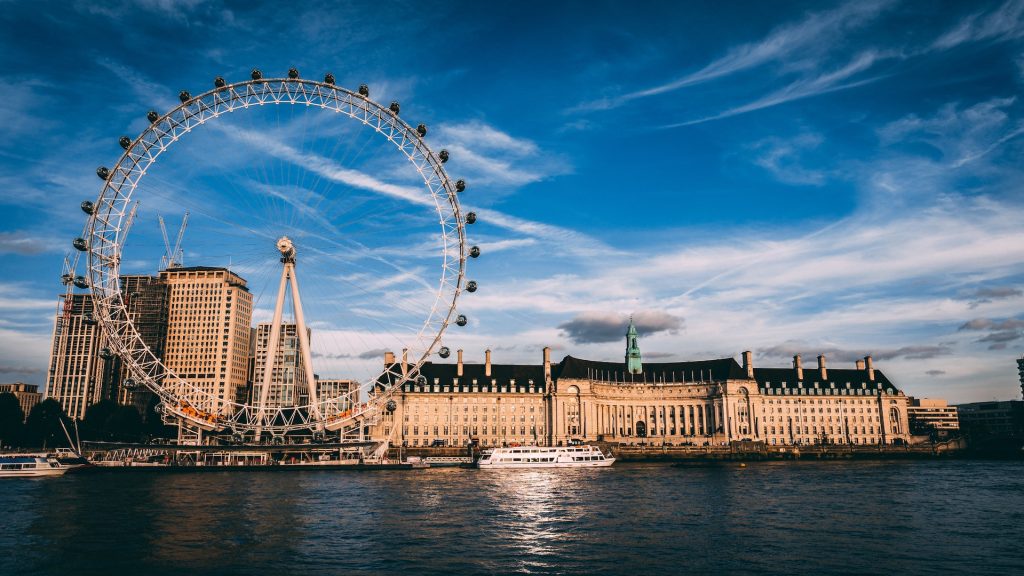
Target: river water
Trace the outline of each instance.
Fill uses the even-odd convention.
[[[107,472],[68,475],[57,479],[0,481],[0,574],[240,574],[475,574],[479,573],[606,574],[771,573],[855,574],[1024,574],[1024,462],[951,461],[734,463],[711,466],[619,463],[610,469],[486,471],[455,469],[358,472],[316,471],[175,473],[159,472]]]

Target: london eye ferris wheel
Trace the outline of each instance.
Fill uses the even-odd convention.
[[[126,385],[144,387],[159,397],[164,416],[202,429],[232,432],[238,435],[348,429],[386,408],[392,394],[434,356],[449,357],[443,338],[450,325],[467,326],[468,318],[456,307],[462,292],[475,292],[477,283],[466,278],[466,262],[481,252],[466,241],[466,225],[476,222],[475,213],[464,213],[458,200],[467,183],[449,178],[445,168],[450,153],[429,148],[425,124],[413,126],[401,118],[399,102],[384,106],[371,99],[366,84],[353,91],[338,86],[330,73],[320,81],[304,79],[292,68],[284,78],[266,78],[256,69],[249,80],[231,83],[216,77],[213,89],[197,96],[181,91],[178,104],[164,114],[150,111],[137,137],[120,137],[121,154],[114,166],[96,169],[103,184],[98,199],[81,203],[88,217],[82,236],[72,243],[87,264],[87,273],[65,281],[91,293],[95,315],[111,353],[120,357],[129,376]],[[177,364],[165,360],[143,336],[122,285],[123,276],[151,270],[164,248],[152,225],[159,214],[186,210],[190,216],[186,257],[190,264],[222,268],[242,279],[252,300],[252,322],[264,325],[269,361],[252,369],[250,394],[230,396],[208,386]],[[296,389],[286,402],[267,392],[280,374],[270,368],[276,354],[300,355],[299,373],[287,376]],[[361,385],[337,394],[316,389],[319,376],[354,377]],[[294,348],[282,351],[282,326],[291,326]],[[403,350],[403,362],[380,362],[384,351]],[[185,268],[169,254],[170,270]]]

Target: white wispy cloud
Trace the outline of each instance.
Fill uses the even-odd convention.
[[[819,134],[805,132],[791,138],[769,137],[756,142],[750,147],[756,154],[752,162],[771,173],[778,181],[791,184],[820,186],[825,182],[826,174],[824,170],[807,168],[801,161],[804,153],[818,148],[823,143],[823,137]]]
[[[476,120],[464,123],[444,124],[437,127],[437,139],[451,154],[452,159],[448,169],[468,179],[474,190],[492,195],[497,192],[494,188],[517,188],[572,171],[568,162],[555,153],[544,151],[533,141],[515,137],[481,121]]]
[[[856,79],[852,78],[870,69],[874,64],[888,55],[873,50],[869,50],[859,54],[841,68],[809,77],[801,78],[777,90],[746,104],[740,105],[715,114],[697,119],[666,125],[662,128],[673,128],[694,125],[735,116],[833,92],[855,88],[878,80],[880,76]]]
[[[871,2],[849,2],[833,10],[811,14],[798,22],[781,26],[759,41],[740,45],[697,71],[663,84],[618,96],[584,103],[576,107],[574,111],[589,111],[613,109],[638,99],[656,96],[724,77],[768,64],[785,64],[789,67],[806,67],[807,63],[797,64],[794,60],[805,60],[810,57],[820,57],[823,51],[845,33],[874,19],[893,3],[875,1]]]
[[[965,43],[992,40],[1005,40],[1024,37],[1024,0],[1009,0],[990,12],[977,12],[965,18],[954,27],[942,35],[932,44],[932,48],[941,49],[949,49]]]

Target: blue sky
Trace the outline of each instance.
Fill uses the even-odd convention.
[[[243,81],[254,66],[275,77],[294,66],[311,79],[331,70],[345,88],[367,83],[376,101],[401,101],[403,119],[429,125],[428,144],[452,151],[448,172],[471,183],[461,201],[482,216],[469,233],[485,254],[469,267],[482,289],[459,302],[471,325],[451,331],[444,341],[477,362],[490,347],[497,362],[537,362],[545,344],[562,354],[610,360],[623,357],[625,321],[634,314],[648,361],[734,356],[750,348],[760,366],[786,366],[794,353],[827,355],[832,367],[848,367],[865,353],[909,394],[965,401],[1019,397],[1015,360],[1024,348],[1024,185],[1020,162],[1024,141],[1024,2],[765,2],[721,7],[696,2],[444,3],[261,4],[150,0],[138,2],[0,2],[0,203],[0,380],[43,381],[63,257],[85,222],[77,204],[100,193],[95,167],[117,162],[117,137],[141,132],[148,109],[168,110],[181,90],[206,91],[216,76]],[[304,299],[310,307],[321,372],[341,377],[379,362],[379,351],[392,344],[371,308],[417,312],[416,287],[437,281],[420,213],[365,186],[308,187],[301,170],[253,143],[272,141],[315,151],[350,169],[400,186],[410,182],[400,163],[353,127],[320,122],[293,110],[232,119],[179,145],[147,182],[125,267],[153,273],[162,249],[155,217],[162,214],[174,229],[184,208],[194,211],[184,242],[186,265],[230,265],[251,280],[261,318],[273,304],[264,287],[277,273],[251,238],[219,235],[202,202],[223,191],[224,212],[245,223],[272,211],[283,226],[332,228],[310,214],[336,220],[365,215],[343,235],[394,255],[380,266],[357,266],[341,248],[300,270]],[[325,194],[339,197],[336,212],[309,210]],[[345,285],[382,298],[353,304]]]

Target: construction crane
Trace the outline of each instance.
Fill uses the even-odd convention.
[[[162,216],[158,216],[161,231],[165,247],[165,253],[161,259],[160,269],[163,270],[173,268],[178,268],[183,266],[183,250],[181,246],[184,233],[186,229],[189,216],[189,211],[185,212],[173,249],[170,243],[166,228],[165,222]]]

